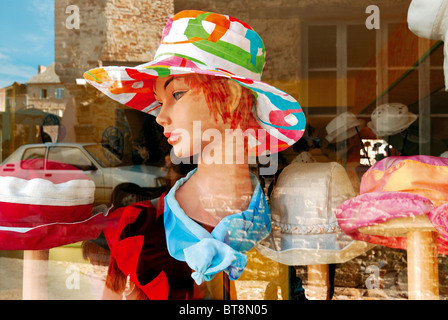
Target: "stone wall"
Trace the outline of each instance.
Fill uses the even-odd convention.
[[[68,98],[66,93],[64,92],[61,98],[56,98],[56,90],[64,87],[60,84],[27,84],[28,106],[32,106],[35,108],[60,116],[60,113],[64,111]],[[47,97],[42,100],[40,95],[42,89],[47,90]]]
[[[141,1],[141,0],[116,0],[107,2],[105,9],[105,14],[107,21],[106,28],[106,43],[102,53],[101,60],[106,61],[139,62],[147,62],[152,60],[158,46],[162,32],[168,18],[173,12],[173,6],[172,1],[160,0]]]
[[[154,54],[160,40],[162,30],[168,17],[173,11],[173,5],[172,0],[162,0],[158,1],[146,0],[103,0],[99,1],[87,0],[55,0],[55,54],[56,72],[66,88],[74,98],[68,106],[63,121],[68,131],[73,130],[72,142],[100,142],[102,134],[107,127],[114,126],[123,129],[122,113],[118,110],[126,108],[108,98],[89,85],[81,86],[76,84],[76,79],[82,79],[85,71],[99,66],[116,65],[134,66],[152,60]],[[67,7],[74,3],[79,10],[79,28],[67,28],[66,23],[72,14],[77,14],[72,11],[66,12]]]

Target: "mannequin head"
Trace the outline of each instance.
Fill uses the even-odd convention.
[[[164,132],[173,148],[175,155],[179,157],[187,157],[203,151],[206,146],[210,144],[210,135],[213,136],[213,143],[216,150],[224,148],[225,135],[233,129],[239,129],[243,131],[254,126],[255,120],[252,113],[252,109],[255,99],[251,90],[243,87],[231,79],[197,74],[189,74],[189,75],[159,78],[155,83],[154,88],[155,97],[161,103],[161,111],[155,120],[164,128]],[[243,151],[247,151],[246,144]],[[217,139],[218,135],[222,139]]]

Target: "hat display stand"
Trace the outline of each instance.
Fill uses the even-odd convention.
[[[49,249],[44,250],[24,250],[23,263],[23,274],[22,297],[23,300],[48,300],[48,271]]]
[[[374,245],[361,241],[355,241],[341,231],[338,225],[334,211],[342,202],[355,196],[355,192],[345,169],[339,164],[335,162],[322,163],[318,162],[306,163],[294,162],[283,169],[271,197],[272,231],[270,236],[256,246],[257,251],[264,256],[286,266],[307,266],[307,278],[306,297],[311,300],[330,300],[330,265],[348,261],[371,249]]]
[[[323,264],[321,265],[308,265],[307,268],[307,294],[308,299],[313,300],[330,300],[330,287],[329,264]]]
[[[435,300],[439,298],[438,258],[437,241],[438,233],[425,214],[421,216],[393,219],[383,223],[358,229],[361,233],[378,236],[391,237],[406,237],[406,242],[408,281],[408,298],[411,300]]]
[[[345,201],[337,208],[336,213],[339,224],[344,232],[354,239],[397,249],[407,250],[408,287],[408,300],[435,300],[439,298],[438,259],[438,254],[448,254],[447,237],[447,214],[448,194],[446,190],[446,180],[448,176],[448,159],[437,157],[420,155],[418,156],[397,156],[389,157],[375,163],[363,176],[361,181],[360,194],[356,197]]]

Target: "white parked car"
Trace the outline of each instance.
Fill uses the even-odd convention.
[[[99,144],[91,143],[46,143],[44,144],[35,144],[23,145],[13,152],[2,164],[8,164],[30,159],[45,159],[59,162],[71,165],[83,171],[96,184],[95,199],[95,205],[112,203],[116,206],[126,205],[137,201],[155,198],[161,195],[166,189],[166,169],[156,166],[140,165],[122,166],[122,161],[106,148]],[[51,175],[65,174],[60,170],[49,170],[45,168],[45,175]]]

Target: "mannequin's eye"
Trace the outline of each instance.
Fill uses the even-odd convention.
[[[183,97],[186,92],[187,94],[187,91],[177,91],[179,92],[174,92],[173,95],[174,99],[177,101]]]

